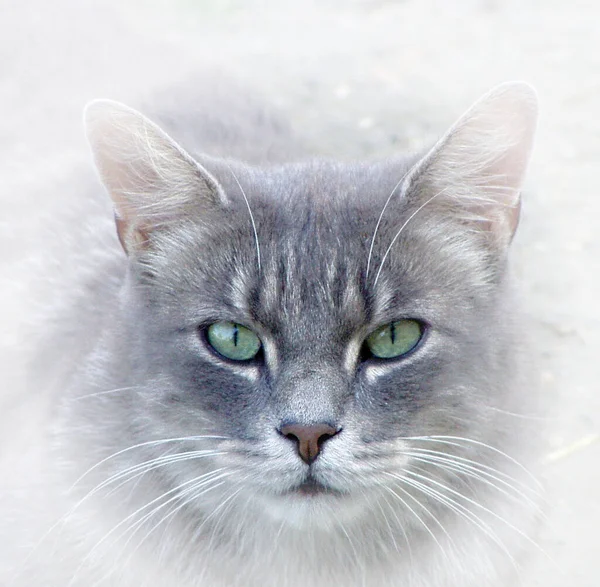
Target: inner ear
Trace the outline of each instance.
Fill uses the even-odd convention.
[[[86,134],[91,147],[99,175],[114,203],[117,233],[124,249],[129,254],[150,242],[152,232],[168,225],[187,214],[201,215],[206,217],[226,206],[228,202],[223,190],[215,178],[155,124],[138,112],[120,103],[98,99],[87,106],[85,112]]]

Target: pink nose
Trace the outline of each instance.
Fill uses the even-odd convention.
[[[319,454],[323,443],[337,434],[341,430],[327,424],[315,424],[311,425],[289,424],[281,427],[279,431],[284,436],[292,441],[297,443],[298,453],[302,460],[308,464],[313,463]]]

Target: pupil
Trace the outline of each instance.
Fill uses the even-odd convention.
[[[237,348],[238,342],[238,328],[237,324],[234,324],[233,327],[234,327],[233,334],[233,340],[234,346],[236,346]]]
[[[392,323],[391,326],[391,339],[392,345],[395,344],[395,323]]]

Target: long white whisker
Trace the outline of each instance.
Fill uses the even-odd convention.
[[[231,472],[226,472],[219,475],[195,484],[171,498],[166,502],[157,506],[150,512],[146,514],[129,528],[128,527],[127,532],[134,530],[124,545],[123,549],[127,546],[133,537],[142,526],[148,520],[164,507],[173,502],[184,500],[181,504],[170,509],[141,539],[136,547],[129,556],[130,559],[139,548],[157,528],[169,519],[172,521],[175,515],[182,509],[201,496],[221,486],[225,483],[222,479],[231,475]],[[202,492],[197,490],[202,488]]]
[[[413,562],[413,555],[411,545],[403,523],[400,520],[396,512],[394,507],[391,506],[389,501],[386,495],[382,496],[386,503],[390,508],[390,510],[395,519],[398,526],[402,532],[406,543],[409,554],[410,561],[412,566]],[[386,488],[382,482],[378,482],[378,486]]]
[[[172,464],[209,457],[217,456],[227,454],[226,452],[208,452],[200,455],[200,450],[180,455],[174,455],[169,459],[151,464],[133,474],[132,473],[131,469],[126,470],[124,475],[119,475],[119,478],[126,478],[110,490],[109,495],[115,492],[124,485],[130,483],[135,479],[138,479],[131,487],[131,492],[137,486],[143,477],[145,475],[150,472]],[[115,483],[118,479],[111,478],[111,483]]]
[[[118,451],[104,458],[86,471],[75,480],[69,490],[70,491],[84,479],[88,475],[93,471],[108,461],[132,450],[139,448],[151,446],[156,446],[172,442],[181,442],[203,440],[228,440],[230,437],[211,435],[206,435],[202,436],[189,436],[149,441],[137,444]]]
[[[204,526],[218,513],[227,503],[241,492],[243,488],[242,482],[246,479],[242,479],[238,484],[239,488],[231,493],[228,498],[222,501],[202,522],[199,527],[195,530],[194,534],[197,538]]]
[[[496,543],[507,556],[518,573],[521,572],[514,558],[503,543],[487,524],[467,508],[463,505],[425,484],[412,479],[408,479],[404,476],[396,476],[399,480],[416,489],[422,493],[431,497],[457,514],[466,519],[478,528],[495,543]],[[405,469],[404,473],[409,473]]]
[[[166,502],[155,507],[147,514],[124,531],[120,535],[116,540],[124,537],[127,532],[132,532],[120,551],[123,552],[142,525],[148,520],[171,502],[184,499],[183,504],[174,510],[173,509],[156,524],[151,529],[143,538],[129,556],[126,563],[130,560],[142,544],[155,529],[167,519],[176,513],[196,498],[206,493],[223,485],[224,481],[214,483],[198,493],[193,493],[191,498],[185,499],[185,496],[193,492],[203,486],[218,479],[219,478],[206,481],[202,481],[185,490],[185,491],[171,498]],[[113,565],[111,569],[99,580],[90,587],[95,587],[105,581],[115,572],[117,566]]]
[[[66,587],[71,587],[79,573],[85,564],[108,538],[114,534],[119,528],[126,524],[144,510],[161,501],[170,494],[176,493],[175,496],[150,511],[150,516],[160,509],[175,500],[180,498],[182,488],[186,486],[192,485],[196,488],[203,484],[211,483],[215,481],[215,476],[227,476],[229,473],[219,473],[224,469],[222,468],[202,475],[187,481],[168,491],[160,495],[136,510],[121,521],[102,537],[81,561],[72,578]],[[125,531],[129,531],[137,526],[138,522]],[[147,513],[142,519],[144,521],[149,518]]]
[[[368,279],[369,273],[371,260],[376,236],[380,225],[386,210],[389,204],[397,189],[405,179],[408,173],[407,170],[393,188],[384,205],[378,218],[371,240],[368,257],[366,270],[365,283]]]
[[[150,460],[143,463],[143,467],[138,469],[139,464],[126,468],[112,475],[107,479],[113,487],[109,491],[107,495],[110,495],[126,484],[131,484],[129,492],[133,492],[146,474],[162,466],[168,465],[170,461],[165,460],[169,457],[177,459],[173,462],[180,462],[177,458],[182,453],[173,453],[173,450],[177,450],[177,446],[169,448],[158,457]],[[192,453],[203,453],[212,456],[210,451],[192,451]],[[161,461],[157,463],[157,459],[163,459],[164,457],[165,461]],[[125,479],[117,483],[119,480],[117,477]]]
[[[442,483],[409,470],[404,470],[405,473],[422,480],[431,483],[440,488],[452,494],[492,516],[505,524],[509,528],[514,531],[538,550],[553,562],[552,558],[549,555],[540,545],[528,536],[521,530],[509,522],[504,518],[492,510],[484,506],[476,501],[453,489]]]
[[[440,549],[445,559],[449,560],[448,555],[443,547],[433,532],[420,516],[415,512],[413,508],[390,487],[384,486],[387,490],[401,502],[415,517],[418,520]],[[452,539],[437,517],[432,514],[430,510],[415,497],[403,488],[398,486],[394,487],[401,491],[427,513],[432,520],[437,524],[453,546],[456,548]],[[402,477],[390,473],[386,474],[399,481],[403,481]]]
[[[354,556],[354,560],[358,562],[358,561],[362,560],[360,559],[353,540],[351,539],[350,535],[342,522],[338,520],[338,525],[340,529],[348,541],[349,544]]]
[[[554,421],[558,421],[561,419],[558,417],[551,417],[532,414],[522,414],[505,410],[492,406],[488,406],[487,409],[501,414],[506,415],[517,418],[535,421],[548,422]]]
[[[540,481],[521,463],[509,455],[502,451],[481,441],[476,440],[463,437],[450,436],[446,435],[432,435],[428,436],[405,437],[404,440],[418,440],[434,442],[455,446],[462,448],[465,448],[454,441],[461,441],[483,447],[502,456],[517,466],[544,492],[544,488]]]
[[[526,503],[526,504],[545,518],[544,514],[540,509],[539,504],[514,487],[507,483],[500,480],[497,482],[502,483],[514,493],[510,492],[476,472],[472,472],[456,465],[439,463],[429,459],[417,458],[415,459],[420,462],[429,464],[446,471],[451,472],[459,477],[462,476],[467,477],[494,489],[509,499],[520,504],[519,498]],[[426,474],[431,471],[425,470]]]
[[[522,498],[529,504],[537,508],[538,504],[532,499],[512,484],[491,473],[473,466],[455,461],[451,458],[446,458],[436,455],[424,454],[418,451],[401,453],[405,455],[409,456],[419,461],[432,464],[436,466],[457,472],[461,472],[465,475],[485,483],[501,492],[507,496],[515,499],[515,495],[511,495],[496,484],[500,484],[514,492],[517,496]],[[490,482],[491,479],[497,483]]]
[[[503,478],[516,484],[529,491],[537,497],[542,497],[542,493],[520,480],[491,466],[483,464],[477,461],[446,452],[416,447],[411,447],[409,452],[425,455],[439,456],[441,458],[445,458],[450,460],[457,464],[468,466],[475,468],[479,471],[485,471]]]
[[[216,535],[217,528],[225,516],[232,510],[235,505],[235,499],[243,489],[243,482],[248,478],[246,477],[243,479],[238,481],[236,485],[239,489],[232,494],[231,497],[226,499],[224,504],[220,504],[220,506],[223,506],[220,514],[214,523],[208,544],[208,550],[211,551],[213,546]],[[212,515],[217,512],[213,512]]]
[[[82,504],[103,488],[121,479],[126,478],[115,489],[137,477],[146,473],[155,468],[190,458],[200,458],[200,456],[213,456],[227,453],[212,451],[191,451],[193,452],[175,455],[159,457],[146,462],[144,466],[138,465],[124,470],[110,477],[94,487],[52,525],[43,535],[29,552],[23,562],[21,566],[23,566],[28,562],[38,549],[59,526],[67,521]],[[135,447],[162,443],[160,442],[144,443]],[[75,486],[74,484],[70,490],[72,491]],[[17,571],[15,577],[18,576],[19,571]],[[130,474],[137,471],[135,475]]]
[[[390,538],[394,546],[395,550],[399,553],[401,552],[397,543],[395,537],[394,533],[389,521],[388,517],[379,501],[376,500],[376,503],[379,509],[387,527]]]
[[[117,388],[115,389],[97,392],[75,397],[72,401],[79,401],[86,398],[102,396],[120,392],[133,390],[137,388],[137,386],[129,386],[127,387]]]
[[[139,474],[143,474],[166,465],[183,461],[215,456],[225,454],[227,454],[221,451],[210,451],[194,451],[173,455],[165,455],[128,468],[115,474],[98,484],[91,490],[76,504],[75,508],[80,506],[82,503],[90,498],[105,487],[121,479],[126,478],[125,482],[129,482],[128,476],[132,479],[137,477]]]
[[[399,237],[402,232],[409,223],[420,211],[432,201],[447,191],[448,188],[445,188],[440,191],[431,197],[427,200],[412,213],[407,219],[398,231],[392,240],[385,253],[380,264],[379,269],[376,275],[373,286],[374,287],[376,286],[382,270],[386,260],[392,248],[396,241]]]
[[[243,197],[247,207],[249,214],[251,222],[255,240],[257,255],[258,270],[261,271],[261,261],[260,248],[256,225],[254,218],[248,199],[244,190],[236,175],[231,167],[226,161],[225,163],[237,184]]]

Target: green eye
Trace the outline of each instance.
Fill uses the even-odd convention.
[[[414,320],[406,319],[404,320],[396,321],[379,328],[369,335],[366,340],[366,344],[370,352],[376,357],[385,359],[399,357],[409,352],[417,345],[421,338],[423,333],[423,329],[420,323]]]
[[[229,359],[237,361],[248,361],[255,357],[261,348],[261,342],[257,335],[247,328],[239,324],[226,321],[222,321],[213,324],[207,328],[207,338],[210,345],[221,355]]]

